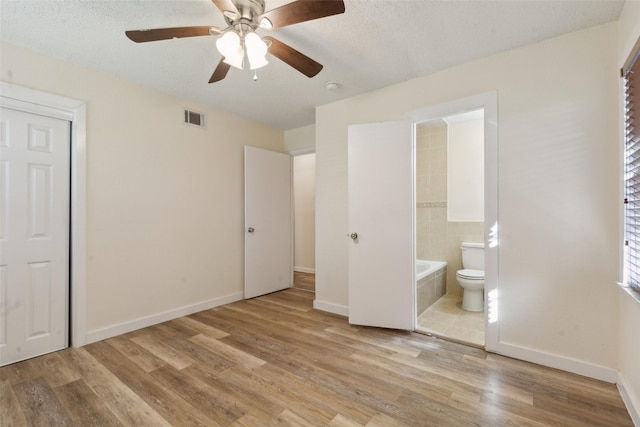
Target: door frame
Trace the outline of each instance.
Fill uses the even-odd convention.
[[[291,178],[291,212],[290,216],[291,220],[290,225],[290,264],[291,268],[290,275],[290,288],[294,288],[295,270],[295,199],[294,165],[294,157],[309,154],[316,154],[315,146],[311,147],[307,147],[284,152],[290,156]]]
[[[497,90],[420,109],[407,113],[406,117],[413,121],[414,126],[420,122],[482,108],[484,109],[485,157],[484,162],[485,178],[484,182],[485,200],[484,214],[485,258],[485,350],[493,352],[497,352],[499,340],[499,292],[498,288],[499,278],[498,274],[499,258],[498,217],[498,101]]]
[[[71,171],[70,186],[70,249],[69,253],[70,267],[69,288],[70,293],[69,322],[71,329],[69,336],[71,347],[81,347],[87,342],[86,260],[86,106],[85,102],[5,82],[0,81],[0,106],[29,113],[71,121],[70,162]]]

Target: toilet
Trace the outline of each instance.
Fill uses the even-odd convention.
[[[463,242],[461,245],[463,269],[456,272],[456,278],[458,282],[464,290],[462,304],[463,309],[469,311],[479,312],[484,310],[484,244]]]

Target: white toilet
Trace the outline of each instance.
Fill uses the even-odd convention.
[[[463,294],[462,309],[469,311],[479,312],[484,310],[484,244],[480,243],[470,243],[464,242],[461,244],[462,256],[462,263],[463,269],[456,272],[456,278],[458,282],[464,290]]]

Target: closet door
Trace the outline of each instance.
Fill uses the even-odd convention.
[[[68,344],[69,277],[70,122],[14,110],[2,108],[0,112],[0,244],[0,366],[65,348]]]

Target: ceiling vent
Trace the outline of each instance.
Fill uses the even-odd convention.
[[[204,115],[193,111],[187,110],[185,108],[184,113],[184,123],[204,128],[205,124],[205,119]]]

